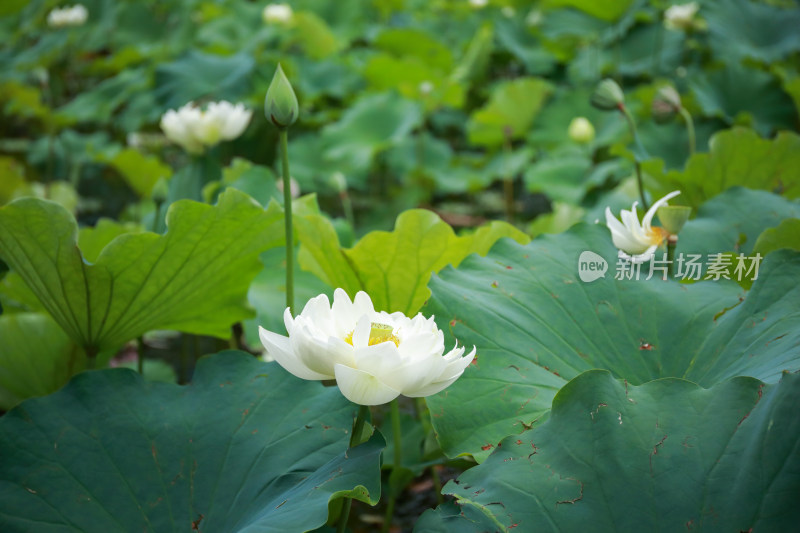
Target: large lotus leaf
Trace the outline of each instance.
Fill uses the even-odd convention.
[[[718,0],[703,3],[701,13],[708,24],[711,47],[717,57],[724,58],[727,63],[746,58],[752,58],[767,62],[774,62],[800,49],[800,33],[796,30],[800,25],[800,11],[796,7],[789,9],[746,0]]]
[[[604,76],[614,73],[631,77],[673,72],[682,62],[685,36],[680,32],[666,32],[662,26],[656,25],[635,26],[619,43],[606,47],[592,46],[582,47],[568,67],[569,76],[571,81],[585,84],[595,82]]]
[[[260,269],[258,254],[266,248],[270,238],[266,231],[280,212],[267,213],[248,196],[232,188],[221,195],[216,206],[180,200],[170,207],[167,218],[169,228],[165,236],[148,233],[125,234],[116,238],[102,250],[94,264],[87,263],[76,244],[77,225],[73,217],[58,204],[36,199],[20,199],[0,209],[0,255],[25,281],[54,319],[75,342],[92,352],[115,349],[124,342],[152,329],[174,329],[194,333],[228,337],[230,324],[253,315],[245,304],[248,284]]]
[[[274,363],[268,364],[241,352],[227,352],[201,359],[190,386],[148,382],[126,368],[80,373],[62,390],[50,396],[24,402],[0,419],[0,524],[5,531],[152,531],[303,532],[323,525],[327,518],[329,500],[346,494],[374,505],[380,493],[380,452],[384,444],[379,434],[355,449],[347,450],[355,408],[337,390],[293,377]]]
[[[310,216],[296,221],[301,248],[297,258],[301,266],[315,274],[331,286],[345,289],[352,297],[361,289],[370,295],[376,309],[413,315],[420,309],[429,295],[427,285],[431,275],[449,264],[456,265],[471,253],[486,254],[491,246],[501,237],[510,237],[520,242],[527,242],[527,236],[506,223],[497,222],[484,226],[469,236],[457,236],[451,227],[431,211],[419,209],[404,212],[398,218],[393,232],[375,231],[364,236],[352,249],[341,248],[333,226],[322,216]]]
[[[75,372],[84,368],[85,362],[84,354],[49,316],[39,313],[18,313],[0,315],[0,397],[0,409],[6,410],[26,398],[50,394],[65,384]]]
[[[370,167],[374,154],[402,140],[421,123],[422,115],[419,105],[389,92],[364,96],[353,104],[338,121],[323,128],[321,135],[323,147],[323,156],[331,172],[351,168],[363,174]]]
[[[114,112],[127,103],[138,94],[148,91],[150,84],[150,77],[143,68],[132,68],[128,70],[124,70],[117,75],[98,84],[90,90],[81,93],[74,99],[58,110],[59,115],[72,120],[106,123],[111,119]]]
[[[800,202],[790,201],[775,194],[738,187],[734,187],[718,195],[702,205],[697,211],[696,216],[679,234],[677,253],[705,253],[728,252],[749,254],[754,251],[754,245],[764,230],[780,225],[783,220],[800,216]],[[682,196],[677,196],[671,203],[679,204]]]
[[[554,55],[543,46],[539,39],[533,36],[522,17],[514,17],[508,18],[504,17],[496,19],[497,31],[496,35],[499,44],[520,60],[524,65],[527,73],[534,75],[543,75],[552,71],[556,62]]]
[[[388,52],[396,56],[408,56],[417,58],[423,63],[437,70],[448,70],[452,68],[453,60],[450,49],[427,32],[418,29],[408,28],[388,28],[381,32],[373,43],[375,48]]]
[[[156,156],[148,156],[135,149],[126,148],[109,157],[104,154],[97,157],[101,161],[105,161],[118,171],[125,181],[136,193],[139,197],[149,199],[151,196],[153,187],[159,179],[169,179],[172,174],[170,167],[165,164]]]
[[[577,146],[568,146],[528,166],[524,174],[524,182],[529,191],[545,193],[551,200],[579,204],[585,195],[589,184],[586,181],[587,174],[592,167],[592,162],[588,154]]]
[[[775,250],[785,248],[800,251],[800,218],[784,219],[779,225],[773,228],[769,228],[759,235],[753,247],[753,252],[765,255]]]
[[[467,126],[467,132],[470,143],[486,146],[502,146],[507,140],[519,138],[527,134],[539,111],[553,90],[553,86],[543,79],[528,77],[498,84],[492,92],[488,103],[473,113]]]
[[[208,54],[192,50],[183,57],[170,63],[160,65],[156,71],[156,95],[166,108],[177,108],[193,100],[203,97],[235,101],[247,94],[251,75],[255,65],[252,55],[245,52],[226,57]]]
[[[695,99],[706,116],[717,117],[730,124],[745,122],[765,136],[782,129],[793,129],[797,119],[794,103],[784,91],[778,79],[770,73],[736,64],[728,64],[724,68],[711,72],[703,72],[691,77],[689,84]]]
[[[453,386],[427,399],[441,446],[449,456],[470,452],[480,460],[505,436],[517,433],[548,414],[553,396],[565,383],[587,369],[603,368],[634,385],[664,377],[681,377],[709,387],[732,376],[747,375],[769,382],[777,381],[782,371],[800,369],[800,310],[795,303],[800,297],[800,288],[794,280],[800,275],[800,254],[785,251],[772,253],[761,264],[759,277],[746,295],[734,282],[722,280],[688,285],[672,280],[662,281],[660,271],[647,281],[649,263],[643,266],[639,279],[615,279],[616,250],[605,226],[580,224],[563,234],[540,236],[525,247],[507,240],[499,241],[486,257],[469,257],[457,269],[447,268],[429,282],[432,295],[423,313],[436,315],[438,325],[466,346],[477,346],[477,358]],[[579,258],[583,251],[592,251],[610,263],[604,277],[587,283],[579,279]]]
[[[684,170],[664,172],[663,165],[657,161],[650,161],[643,165],[649,177],[648,188],[658,197],[677,189],[681,190],[680,203],[697,207],[705,201],[733,186],[738,185],[777,192],[788,198],[800,198],[800,136],[791,132],[780,132],[775,139],[762,139],[754,131],[742,128],[735,128],[715,134],[710,140],[710,153],[698,153],[690,158]]]
[[[572,7],[605,21],[614,21],[620,18],[631,6],[635,0],[545,0],[544,5],[555,7]]]
[[[435,69],[416,57],[408,56],[398,58],[388,54],[377,54],[371,58],[364,70],[364,76],[368,81],[371,87],[379,91],[390,90],[395,90],[405,97],[421,101],[427,110],[432,110],[443,104],[454,107],[459,107],[463,104],[464,96],[464,90],[462,86],[451,82],[446,71]],[[430,91],[423,90],[423,85],[431,85]]]
[[[785,373],[779,384],[765,385],[752,378],[738,377],[707,389],[680,379],[663,379],[636,386],[615,380],[608,372],[597,370],[581,374],[556,394],[550,419],[539,427],[503,441],[485,463],[464,473],[445,487],[443,492],[454,495],[468,518],[463,521],[467,531],[580,531],[589,525],[592,532],[647,531],[791,531],[800,521],[800,508],[795,504],[800,490],[800,418],[796,417],[800,394],[800,374]],[[416,531],[462,531],[462,521],[445,511],[437,516],[430,511]]]
[[[326,21],[321,18],[311,11],[302,11],[294,13],[289,24],[292,26],[294,42],[303,50],[305,55],[313,59],[323,59],[330,56],[340,49],[341,45],[335,34],[331,30]]]

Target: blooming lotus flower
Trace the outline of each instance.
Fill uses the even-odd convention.
[[[292,18],[293,12],[291,8],[288,4],[268,4],[262,12],[262,18],[264,22],[268,24],[277,23],[281,24],[289,22]]]
[[[664,24],[667,29],[672,29],[685,30],[691,28],[694,22],[694,17],[699,8],[697,2],[691,2],[686,4],[670,6],[664,13]]]
[[[160,124],[167,138],[179,145],[192,154],[200,154],[207,148],[215,145],[223,140],[232,140],[239,136],[247,126],[252,115],[252,111],[246,109],[242,103],[234,105],[226,101],[210,103],[205,111],[198,108],[191,102],[177,110],[170,110],[162,116]]]
[[[475,349],[463,357],[465,348],[456,346],[444,356],[443,332],[437,328],[432,317],[428,319],[419,314],[412,319],[401,313],[376,312],[368,295],[360,291],[352,301],[343,289],[335,289],[333,306],[325,294],[310,299],[299,316],[293,318],[288,308],[283,315],[288,337],[259,328],[260,338],[268,353],[285,369],[299,378],[310,380],[335,380],[341,392],[352,402],[363,405],[380,405],[391,401],[401,395],[412,397],[425,397],[439,392],[454,382],[474,358]]]
[[[621,223],[611,212],[610,208],[606,208],[605,213],[607,226],[611,232],[613,243],[619,250],[619,256],[635,263],[647,262],[653,255],[656,249],[665,241],[669,234],[664,228],[651,226],[652,219],[659,207],[666,205],[668,200],[680,194],[680,191],[673,191],[654,203],[646,213],[640,223],[638,217],[637,208],[638,202],[634,202],[630,211],[626,210],[621,211]]]
[[[50,27],[57,28],[83,25],[86,21],[88,17],[88,12],[85,6],[77,4],[71,7],[56,8],[48,13],[47,22]]]

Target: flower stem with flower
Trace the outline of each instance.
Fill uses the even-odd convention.
[[[288,128],[297,120],[299,113],[299,106],[296,96],[279,63],[265,98],[265,115],[279,130],[284,201],[286,267],[286,303],[290,313],[294,312],[294,244],[291,185],[288,150]]]

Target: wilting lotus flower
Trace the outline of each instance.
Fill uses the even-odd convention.
[[[167,138],[194,154],[200,154],[208,147],[214,146],[222,140],[232,140],[239,136],[247,126],[252,115],[252,111],[246,109],[242,103],[234,105],[226,101],[208,103],[207,109],[203,111],[191,102],[177,110],[170,110],[162,116],[160,124]]]
[[[621,210],[621,222],[612,214],[610,208],[605,208],[606,224],[611,232],[613,243],[619,250],[619,256],[635,263],[646,262],[653,256],[654,251],[669,237],[669,232],[663,228],[651,226],[652,219],[659,207],[666,205],[668,200],[680,194],[680,191],[673,191],[654,203],[643,217],[641,225],[638,218],[637,207],[638,202],[634,202],[631,210]]]
[[[441,391],[456,380],[473,359],[476,349],[463,357],[465,348],[456,346],[445,355],[443,332],[437,328],[432,317],[427,319],[420,314],[411,319],[401,313],[376,312],[368,295],[360,291],[352,302],[343,289],[335,289],[333,306],[325,294],[309,300],[301,314],[293,318],[288,308],[283,315],[288,337],[259,328],[261,340],[268,353],[285,369],[299,378],[310,380],[335,380],[341,392],[352,402],[363,405],[380,405],[391,401],[401,395],[412,397],[425,397]]]
[[[71,7],[55,8],[48,14],[47,21],[48,25],[55,28],[84,25],[88,17],[88,12],[85,6],[77,4]]]

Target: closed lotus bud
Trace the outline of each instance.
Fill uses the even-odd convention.
[[[595,135],[595,131],[591,122],[584,117],[575,117],[568,126],[568,134],[571,140],[578,143],[585,144],[591,143],[594,139]]]
[[[295,123],[299,114],[299,107],[297,98],[290,83],[279,64],[272,81],[267,92],[265,100],[265,115],[269,119],[280,129],[285,129]]]
[[[590,101],[593,106],[602,110],[613,110],[621,108],[624,104],[624,93],[618,84],[612,79],[604,79],[596,87]]]
[[[680,96],[674,88],[670,86],[665,86],[659,89],[652,103],[652,114],[655,121],[659,123],[665,123],[673,119],[675,115],[679,112],[682,106]]]
[[[677,206],[663,205],[657,209],[657,214],[663,228],[673,235],[677,235],[688,220],[691,213],[691,208],[687,206]]]
[[[334,186],[335,186],[339,193],[345,193],[347,190],[347,183],[345,175],[341,171],[336,171],[331,175],[331,180]]]
[[[157,180],[153,187],[151,195],[152,200],[157,204],[162,204],[167,201],[168,195],[168,185],[166,180],[162,177]]]

